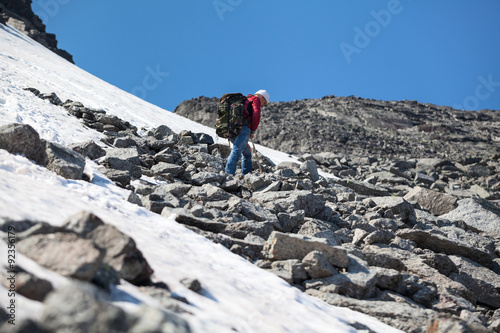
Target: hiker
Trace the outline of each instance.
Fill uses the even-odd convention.
[[[270,97],[269,93],[265,90],[259,90],[254,95],[248,94],[244,105],[245,107],[244,117],[247,121],[237,136],[229,139],[233,144],[232,150],[227,162],[225,169],[226,173],[233,175],[235,174],[238,161],[243,154],[243,158],[241,163],[242,169],[242,173],[245,174],[252,172],[252,156],[250,148],[248,144],[249,139],[253,140],[255,131],[257,130],[260,121],[261,107],[265,106],[269,101]],[[250,118],[247,109],[250,104],[253,112]]]

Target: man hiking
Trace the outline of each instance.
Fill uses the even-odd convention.
[[[265,106],[269,101],[270,97],[269,93],[265,90],[259,90],[253,95],[249,94],[244,104],[245,109],[244,114],[245,123],[238,135],[229,139],[233,144],[232,150],[227,162],[225,169],[226,173],[233,175],[235,174],[238,161],[243,154],[243,158],[241,163],[242,169],[242,173],[245,174],[252,172],[252,156],[250,148],[248,144],[249,139],[253,140],[255,131],[257,130],[260,121],[261,107]]]

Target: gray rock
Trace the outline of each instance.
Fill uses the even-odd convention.
[[[433,214],[437,216],[445,214],[453,210],[457,207],[457,203],[458,199],[456,197],[446,194],[434,191],[417,186],[411,191],[404,196],[404,199],[408,201],[416,201],[422,207],[428,209]]]
[[[223,182],[225,177],[223,174],[214,172],[208,172],[204,171],[196,174],[191,177],[191,182],[192,180],[193,185],[201,186],[207,184],[215,184],[219,185]]]
[[[478,303],[481,303],[493,308],[500,308],[500,276],[497,274],[486,268],[481,266],[474,262],[458,256],[449,256],[458,269],[458,273],[451,273],[450,278],[462,284],[474,293]]]
[[[30,125],[18,124],[9,124],[0,127],[0,149],[4,149],[13,154],[20,154],[40,165],[46,165],[45,142],[41,140],[38,134]]]
[[[233,196],[219,187],[209,184],[205,184],[202,186],[194,186],[187,192],[186,196],[198,201],[206,202],[211,201],[217,201],[228,200],[232,198]]]
[[[40,98],[46,100],[48,100],[50,103],[58,106],[63,104],[59,97],[54,93],[42,93],[37,96]]]
[[[339,180],[338,183],[353,190],[357,193],[362,195],[373,196],[379,196],[384,197],[389,195],[389,191],[386,189],[379,186],[376,186],[366,182],[362,182],[354,180]]]
[[[161,140],[168,136],[173,132],[168,126],[164,125],[160,125],[151,132],[152,136],[154,136],[157,140]]]
[[[75,234],[65,233],[55,233],[48,235],[37,235],[24,239],[17,243],[17,248],[21,253],[30,258],[42,266],[62,275],[86,281],[90,281],[97,271],[103,260],[104,256],[104,251],[96,248],[92,242]]]
[[[349,259],[348,272],[334,275],[326,278],[306,281],[303,285],[308,289],[316,289],[325,292],[331,292],[359,299],[374,297],[378,277],[376,272],[370,271],[366,262],[356,256],[348,255]]]
[[[258,190],[265,186],[266,184],[264,177],[262,175],[252,174],[254,173],[250,173],[244,176],[244,180],[247,185],[248,189],[253,192]]]
[[[500,208],[497,206],[485,200],[476,198],[469,198],[458,201],[458,207],[454,210],[439,217],[453,221],[464,221],[469,226],[475,229],[496,235],[500,235]]]
[[[167,192],[168,193],[164,193],[158,194],[153,193],[146,195],[141,198],[141,205],[152,212],[157,214],[161,214],[162,210],[166,207],[176,208],[180,206],[180,200],[172,194]]]
[[[305,256],[302,260],[303,265],[306,271],[312,279],[319,279],[328,277],[339,273],[328,260],[328,259],[322,252],[316,251],[312,251]]]
[[[277,275],[286,281],[290,284],[299,284],[308,279],[308,275],[303,265],[300,260],[294,259],[289,260],[275,261],[271,264],[271,272]]]
[[[89,141],[85,142],[72,144],[67,147],[74,151],[75,151],[81,155],[87,157],[92,160],[93,160],[97,159],[106,155],[106,151],[96,143],[93,141]]]
[[[139,179],[142,175],[142,171],[139,165],[132,163],[128,160],[115,157],[106,156],[102,161],[102,163],[106,168],[111,169],[123,171],[127,172],[130,177],[135,179]]]
[[[105,250],[105,254],[103,261],[109,265],[119,273],[120,277],[131,283],[138,285],[149,282],[153,271],[139,249],[137,249],[135,242],[132,238],[123,233],[113,226],[105,223],[98,217],[91,213],[87,212],[80,212],[68,218],[65,224],[65,227],[78,233],[100,248]]]
[[[429,249],[437,253],[445,253],[449,255],[460,255],[475,261],[486,267],[492,267],[492,258],[489,253],[463,242],[459,240],[451,239],[445,236],[421,230],[410,229],[403,229],[405,230],[400,230],[395,234],[404,239],[408,239],[416,243],[420,248]]]
[[[185,278],[180,281],[185,287],[193,291],[198,293],[202,290],[202,286],[199,280],[191,278]]]
[[[376,231],[369,233],[364,239],[364,243],[367,244],[376,244],[374,243],[388,244],[393,240],[395,236],[394,232],[387,230],[376,230]]]
[[[99,113],[96,116],[97,121],[101,123],[106,127],[107,125],[112,127],[113,128],[112,132],[126,130],[128,126],[124,123],[121,119],[114,115],[110,115]]]
[[[202,230],[211,232],[216,233],[223,233],[226,229],[226,223],[215,222],[211,220],[204,218],[195,216],[191,213],[185,209],[181,208],[173,208],[165,207],[161,213],[161,215],[168,218],[174,215],[176,222],[190,226],[198,228]]]
[[[37,301],[42,302],[46,297],[53,289],[52,284],[47,280],[38,277],[17,267],[17,272],[15,275],[15,292],[29,299]],[[2,277],[1,284],[7,289],[11,289],[10,283],[12,282],[8,279],[11,277],[9,273],[0,274]]]
[[[300,210],[290,213],[286,213],[282,212],[277,215],[279,222],[279,229],[283,232],[290,232],[295,229],[301,224],[304,219],[305,215],[305,211],[301,210]]]
[[[224,233],[225,233],[233,237],[243,239],[251,234],[258,236],[266,240],[274,230],[272,223],[261,222],[247,221],[243,222],[229,223],[226,227]]]
[[[437,312],[432,310],[423,308],[420,306],[406,302],[371,300],[363,300],[347,297],[332,293],[309,289],[307,293],[320,299],[333,306],[346,307],[352,310],[360,312],[376,318],[394,328],[399,329],[405,332],[427,332],[432,322],[433,318],[437,316]]]
[[[164,174],[171,175],[174,177],[176,177],[180,175],[184,172],[184,168],[181,166],[174,164],[162,162],[160,162],[152,167],[151,170],[153,173],[161,175]]]
[[[328,240],[330,245],[333,246],[341,245],[341,241],[339,237],[334,232],[339,229],[334,224],[326,222],[319,220],[308,218],[306,218],[300,229],[297,234],[307,236],[318,238],[324,238]]]
[[[65,178],[70,179],[82,179],[84,167],[85,167],[85,159],[79,154],[69,149],[58,144],[52,143],[47,142],[46,146],[46,150],[47,162],[46,167],[50,170]]]
[[[40,319],[43,328],[51,332],[73,332],[77,333],[96,332],[126,332],[133,319],[126,314],[122,309],[105,301],[104,295],[99,293],[97,289],[88,284],[74,283],[70,283],[59,288],[54,292],[49,295],[45,302],[45,307]]]
[[[194,142],[197,144],[206,144],[210,145],[214,144],[214,140],[213,139],[210,135],[203,133],[195,133],[193,134],[194,138]]]
[[[269,259],[278,260],[296,259],[301,260],[309,253],[313,251],[320,251],[326,256],[331,264],[337,267],[347,267],[348,263],[347,253],[343,248],[336,246],[330,246],[328,241],[326,239],[310,237],[300,235],[286,234],[274,231],[269,237],[264,247],[264,251]]]
[[[140,166],[141,164],[140,158],[139,158],[141,153],[140,152],[138,147],[131,147],[127,148],[110,148],[106,149],[106,157],[111,158],[115,158],[120,160],[124,160],[136,165]]]
[[[429,186],[433,184],[436,180],[432,177],[422,173],[417,173],[414,180],[416,183],[425,184]]]
[[[133,333],[153,332],[172,333],[190,333],[191,331],[190,327],[186,320],[175,314],[169,311],[164,311],[153,307],[142,305],[136,314],[137,318],[135,324],[126,332]]]
[[[314,160],[307,160],[301,164],[300,169],[302,172],[306,174],[315,182],[319,180],[319,174],[317,169],[317,165]]]
[[[130,184],[130,182],[132,179],[131,175],[129,171],[112,169],[102,168],[98,169],[108,178],[112,181],[116,183],[121,187],[125,187]]]
[[[404,199],[400,197],[385,196],[383,197],[375,197],[369,198],[374,202],[376,206],[386,211],[390,211],[393,215],[399,217],[404,223],[411,224],[415,223],[416,219],[415,212],[413,206]]]
[[[303,210],[308,217],[313,217],[319,213],[324,209],[325,205],[324,198],[320,195],[314,194],[309,191],[281,191],[277,192],[267,192],[265,193],[257,192],[253,194],[251,201],[261,203],[266,207],[272,209],[277,212],[291,212],[299,210]]]

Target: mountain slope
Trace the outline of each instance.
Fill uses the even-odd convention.
[[[290,332],[331,332],[333,326],[337,332],[352,332],[356,330],[348,323],[360,323],[376,332],[397,331],[368,316],[345,309],[331,306],[299,291],[272,274],[265,272],[230,252],[225,248],[199,236],[175,222],[174,218],[164,218],[127,201],[130,191],[117,187],[99,172],[95,163],[88,160],[86,170],[95,177],[91,183],[81,180],[67,180],[21,156],[13,155],[1,150],[0,155],[0,219],[20,221],[26,220],[47,222],[53,226],[61,226],[68,217],[82,210],[90,211],[106,222],[133,238],[155,272],[155,278],[167,284],[178,297],[188,299],[188,311],[194,315],[184,315],[194,332]],[[44,92],[54,92],[64,100],[79,101],[91,108],[105,110],[108,114],[119,116],[143,131],[165,124],[175,131],[188,130],[214,135],[213,130],[147,103],[104,82],[69,63],[9,26],[0,26],[0,125],[15,123],[29,124],[39,133],[42,139],[64,145],[87,140],[101,141],[105,135],[82,125],[80,121],[64,112],[60,108],[38,98],[24,89],[32,86]],[[111,292],[111,301],[130,312],[136,312],[138,303],[145,303],[155,307],[160,307],[157,301],[139,292],[138,287],[123,282]],[[22,254],[17,252],[17,265],[51,281],[56,288],[66,285],[69,280],[43,268]],[[44,309],[41,303],[16,295],[18,320],[31,317],[39,318]],[[205,291],[202,295],[190,290],[179,281],[185,277],[199,279]],[[275,162],[296,160],[280,153],[263,148]],[[4,287],[0,287],[0,302],[3,308],[12,300]],[[2,258],[7,258],[7,245],[3,240],[0,246]]]
[[[295,154],[329,152],[359,156],[373,156],[385,158],[420,158],[427,157],[450,158],[458,161],[466,157],[486,157],[500,151],[500,111],[484,110],[477,112],[460,111],[449,107],[418,103],[414,101],[381,101],[352,97],[327,96],[322,98],[270,103],[264,109],[256,138],[257,142],[274,149]],[[208,126],[215,126],[217,98],[199,97],[182,103],[173,112]]]

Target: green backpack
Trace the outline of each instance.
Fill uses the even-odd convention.
[[[217,135],[223,138],[231,138],[237,136],[243,126],[248,124],[246,119],[244,119],[245,103],[247,99],[242,93],[230,93],[229,94],[225,94],[221,97],[217,108],[218,116],[215,127]]]

